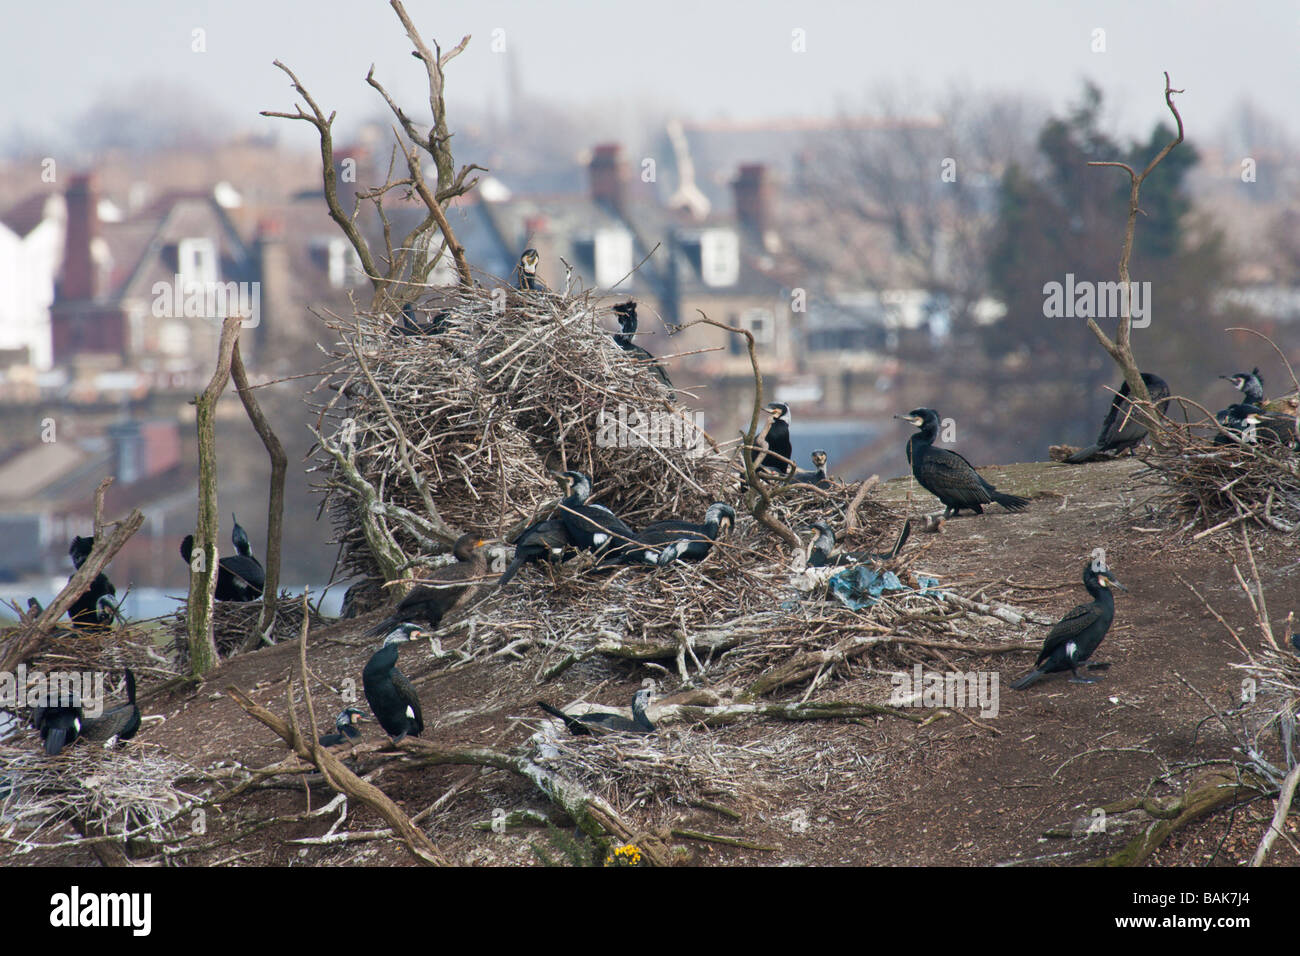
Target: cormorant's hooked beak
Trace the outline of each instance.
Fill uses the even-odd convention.
[[[896,419],[902,420],[914,426],[919,427],[924,424],[924,420],[917,416],[903,415],[896,415],[892,416]]]
[[[1126,592],[1127,593],[1129,589],[1108,573],[1104,574],[1100,576],[1107,586],[1116,587]]]

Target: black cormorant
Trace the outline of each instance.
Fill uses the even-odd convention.
[[[764,435],[759,438],[760,445],[767,452],[756,467],[763,469],[772,469],[783,475],[787,474],[794,466],[791,460],[793,454],[789,428],[790,412],[788,404],[781,402],[772,402],[764,408],[771,416],[771,421]]]
[[[73,699],[57,705],[33,707],[31,714],[31,723],[43,739],[45,752],[51,756],[57,756],[63,748],[74,742],[81,733],[83,716],[78,700]]]
[[[808,562],[811,567],[842,567],[863,564],[874,564],[889,561],[896,557],[910,536],[910,520],[905,520],[898,537],[890,551],[885,553],[863,552],[835,552],[836,537],[831,527],[823,522],[813,523],[812,528],[818,532],[812,544]]]
[[[216,600],[244,602],[254,601],[260,598],[265,581],[263,569],[255,557],[237,554],[220,558],[218,567],[217,580],[214,596]],[[189,534],[181,542],[180,553],[187,565],[192,567],[194,535]]]
[[[827,455],[826,451],[819,449],[812,452],[811,457],[815,470],[810,472],[796,471],[790,479],[791,484],[807,484],[823,489],[829,489],[831,485],[826,473]]]
[[[637,302],[633,300],[612,307],[619,321],[622,332],[613,336],[614,341],[625,351],[636,358],[645,361],[649,370],[668,388],[670,398],[675,396],[672,383],[666,371],[656,357],[643,347],[635,343],[634,336],[638,329]]]
[[[715,541],[734,527],[737,513],[732,506],[723,502],[715,502],[707,508],[703,523],[694,523],[676,519],[660,521],[648,525],[634,536],[638,545],[626,545],[617,552],[611,552],[609,557],[617,557],[623,563],[645,563],[668,564],[675,560],[701,561],[709,554]],[[657,557],[648,558],[657,552]]]
[[[116,737],[118,741],[126,741],[134,737],[141,725],[141,714],[136,704],[136,684],[133,672],[130,668],[125,668],[124,675],[127,703],[105,710],[99,717],[91,718],[83,717],[81,735],[88,740],[97,741],[106,741]]]
[[[427,575],[428,583],[417,584],[399,603],[392,614],[375,626],[371,633],[377,635],[389,633],[394,626],[406,620],[423,618],[434,631],[438,628],[442,619],[454,611],[468,605],[479,592],[488,576],[487,555],[483,548],[486,541],[473,534],[466,534],[459,537],[452,548],[457,563],[441,566]]]
[[[408,735],[419,736],[423,729],[422,713],[419,700],[410,682],[395,666],[401,645],[422,636],[421,630],[413,623],[401,623],[388,634],[381,647],[367,662],[362,673],[364,694],[377,721],[396,743]]]
[[[641,689],[635,694],[632,705],[632,720],[618,714],[604,712],[590,713],[577,717],[573,717],[543,701],[536,701],[537,705],[546,712],[562,720],[571,733],[578,735],[598,735],[617,732],[646,734],[655,732],[655,726],[649,719],[646,712],[651,699],[651,690]]]
[[[583,473],[575,471],[565,471],[562,476],[570,482],[569,491],[557,510],[556,516],[563,524],[574,546],[580,550],[603,554],[606,550],[634,540],[637,533],[603,505],[587,503],[591,490],[591,482]]]
[[[348,707],[336,717],[336,733],[324,735],[319,738],[319,745],[327,747],[332,747],[348,742],[355,744],[361,739],[361,732],[356,726],[357,722],[365,719],[363,712],[354,707]]]
[[[1233,386],[1243,394],[1243,404],[1262,406],[1264,399],[1264,388],[1259,368],[1255,367],[1250,373],[1242,372],[1229,376],[1220,374],[1220,378],[1232,382]]]
[[[517,267],[518,275],[518,289],[522,291],[536,291],[544,288],[537,275],[540,258],[536,248],[527,248],[522,254]]]
[[[921,429],[909,438],[906,448],[913,474],[919,484],[940,499],[946,508],[944,519],[949,518],[966,508],[982,515],[984,504],[997,503],[1013,513],[1023,510],[1030,504],[1027,499],[998,491],[976,471],[966,459],[956,452],[932,447],[940,424],[939,412],[929,408],[916,408],[904,416],[894,416]]]
[[[442,310],[432,315],[428,322],[422,323],[416,319],[417,312],[413,303],[407,302],[401,308],[402,322],[394,323],[390,330],[392,334],[405,337],[427,335],[437,335],[443,333],[450,315],[448,311]]]
[[[574,546],[563,521],[557,518],[550,518],[533,523],[513,540],[515,552],[510,564],[497,582],[498,588],[505,587],[524,564],[544,560],[556,565],[566,560],[574,553]]]
[[[1113,399],[1097,440],[1093,445],[1082,449],[1064,460],[1068,463],[1082,463],[1092,460],[1103,453],[1118,455],[1134,448],[1146,437],[1149,430],[1128,401],[1130,390],[1126,380]],[[1170,387],[1160,376],[1143,372],[1142,377],[1150,397],[1161,414],[1165,413],[1170,401]]]
[[[1074,683],[1094,683],[1095,679],[1082,676],[1078,667],[1090,658],[1104,638],[1111,625],[1114,615],[1114,597],[1112,587],[1128,590],[1104,568],[1096,568],[1092,561],[1085,566],[1083,577],[1084,586],[1094,599],[1091,603],[1079,605],[1070,610],[1051,630],[1037,659],[1035,669],[1010,684],[1013,689],[1024,689],[1048,673],[1071,670]]]
[[[1216,414],[1216,419],[1223,428],[1237,436],[1246,444],[1280,445],[1292,449],[1297,447],[1296,421],[1290,416],[1268,412],[1258,406],[1247,404],[1234,404]],[[1212,440],[1215,445],[1235,444],[1234,439],[1217,430]]]
[[[69,608],[68,615],[76,628],[97,627],[108,627],[115,618],[121,618],[115,600],[116,590],[106,575],[102,572],[96,576],[88,587]],[[75,568],[79,570],[93,548],[94,537],[73,536],[69,552]]]

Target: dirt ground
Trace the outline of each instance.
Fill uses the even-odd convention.
[[[985,470],[999,489],[1033,497],[1029,511],[952,519],[937,534],[916,534],[908,547],[927,549],[917,565],[947,583],[986,582],[1013,593],[1012,603],[1051,618],[1088,599],[1079,577],[1094,548],[1104,548],[1110,567],[1130,591],[1118,594],[1115,623],[1096,657],[1113,665],[1092,685],[1073,684],[1059,674],[1019,693],[1006,685],[1032,666],[1037,650],[947,659],[954,670],[996,672],[1001,690],[997,716],[920,710],[924,725],[892,717],[790,724],[754,719],[719,728],[675,727],[659,733],[709,735],[720,752],[750,754],[743,792],[721,793],[693,808],[620,794],[619,809],[649,831],[690,830],[747,841],[759,850],[673,836],[683,861],[700,865],[978,865],[1081,863],[1119,849],[1133,833],[1113,828],[1082,836],[1097,807],[1138,795],[1170,796],[1194,777],[1168,774],[1183,765],[1230,756],[1231,741],[1187,683],[1224,708],[1240,694],[1239,650],[1180,577],[1191,584],[1249,640],[1259,640],[1252,613],[1231,572],[1231,556],[1240,556],[1240,535],[1225,531],[1193,545],[1176,543],[1172,529],[1149,514],[1132,460],[1083,466],[1035,464]],[[443,674],[421,643],[402,650],[401,666],[417,685],[426,718],[425,738],[446,746],[514,746],[542,723],[534,699],[625,702],[651,671],[634,665],[570,669],[556,682],[537,683],[538,662],[530,658]],[[526,782],[505,772],[450,766],[409,770],[389,762],[374,781],[413,815],[459,784],[461,788],[424,821],[425,833],[450,861],[468,865],[540,865],[537,849],[562,860],[560,844],[545,829],[477,830],[499,810],[552,809]],[[234,684],[277,713],[285,712],[286,683],[298,660],[295,643],[234,658],[193,694],[145,701],[144,711],[167,719],[147,726],[137,740],[205,768],[235,759],[250,767],[270,764],[286,756],[280,740],[232,703],[224,688]],[[333,813],[248,836],[185,863],[409,865],[411,857],[391,839],[306,847],[290,841],[323,835],[337,817]],[[1253,852],[1273,804],[1261,801],[1216,813],[1176,835],[1149,865],[1241,865]],[[364,635],[372,618],[341,622],[312,636],[310,650],[318,715],[333,715],[342,705],[334,694],[348,677],[357,682],[374,641]],[[278,789],[253,789],[207,820],[210,841],[269,814],[294,815],[308,809],[303,787],[297,783]],[[1254,535],[1261,575],[1278,627],[1290,609],[1300,571],[1290,540]],[[812,699],[888,702],[890,675],[859,665],[820,687]],[[935,512],[935,501],[906,478],[884,484],[882,496],[915,512]],[[990,642],[1041,641],[1047,628],[993,624],[983,632]],[[384,824],[364,807],[352,807],[340,831],[364,831]],[[1277,841],[1269,865],[1298,865],[1296,842]],[[89,862],[81,855],[32,854],[24,863]],[[311,792],[311,807],[323,806],[333,794],[321,785]],[[367,754],[360,769],[370,772],[381,758]],[[797,701],[807,688],[799,687],[780,699]]]

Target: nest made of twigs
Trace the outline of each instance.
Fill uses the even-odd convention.
[[[1159,508],[1180,523],[1183,532],[1199,528],[1212,529],[1247,521],[1289,534],[1300,526],[1300,458],[1294,450],[1280,444],[1231,442],[1227,444],[1214,444],[1213,438],[1220,433],[1211,420],[1204,420],[1187,424],[1165,419],[1159,440],[1139,455],[1147,467],[1137,478],[1158,485]]]
[[[421,323],[439,315],[441,332],[423,335],[397,335],[391,315],[361,312],[349,319],[325,318],[339,337],[324,370],[324,387],[335,394],[320,404],[316,468],[346,575],[382,576],[361,520],[375,511],[406,556],[430,552],[426,495],[447,527],[495,538],[519,526],[558,495],[553,470],[578,469],[592,477],[594,497],[635,525],[668,516],[700,514],[735,481],[735,463],[717,451],[690,411],[677,403],[646,363],[618,347],[601,320],[609,311],[591,292],[571,296],[473,288],[447,289],[437,308],[419,314]],[[638,413],[661,440],[638,445],[635,434],[620,427]],[[382,504],[365,501],[367,484]]]
[[[263,606],[261,600],[250,602],[216,601],[213,606],[213,636],[219,655],[224,658],[240,651],[249,635],[257,631]],[[299,638],[304,613],[301,598],[281,590],[271,639],[276,643]],[[165,624],[166,630],[170,637],[167,648],[175,658],[180,672],[187,672],[189,663],[188,612],[187,604],[183,602]],[[325,622],[313,606],[309,611],[309,627],[321,627]]]

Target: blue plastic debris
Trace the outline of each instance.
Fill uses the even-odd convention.
[[[853,611],[874,606],[885,591],[902,591],[911,590],[891,571],[882,572],[865,565],[856,565],[834,574],[829,581],[830,592],[844,605]]]

